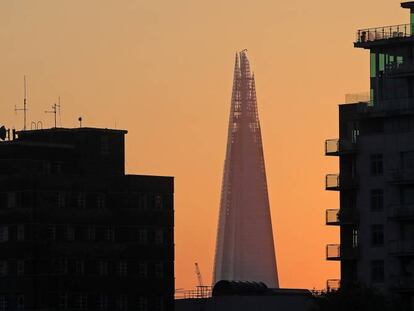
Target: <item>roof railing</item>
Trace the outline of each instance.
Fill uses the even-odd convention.
[[[386,26],[373,28],[361,29],[357,31],[356,37],[356,43],[362,43],[388,39],[409,37],[412,36],[412,24],[403,24],[399,25]]]

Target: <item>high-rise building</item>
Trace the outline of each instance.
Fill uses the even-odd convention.
[[[72,129],[54,128],[50,129],[17,132],[17,137],[0,143],[0,310],[43,310],[47,311],[66,310],[174,310],[173,181],[172,177],[126,175],[124,169],[124,137],[127,131],[90,128],[78,128]]]
[[[414,293],[414,78],[414,1],[401,3],[401,7],[410,9],[411,19],[410,24],[358,30],[355,47],[370,50],[370,91],[365,94],[348,95],[346,100],[347,104],[339,106],[339,139],[326,141],[326,156],[339,156],[340,173],[326,175],[326,189],[340,192],[340,209],[327,210],[326,215],[326,225],[340,225],[340,244],[327,245],[327,259],[341,261],[341,287],[348,287],[358,283],[375,287],[389,294],[399,295],[407,306],[414,307],[413,297]]]
[[[263,282],[270,287],[278,288],[278,279],[268,194],[260,125],[257,107],[254,75],[251,74],[246,51],[242,51],[236,57],[228,133],[228,139],[222,186],[213,280],[213,284],[221,280],[242,280]]]

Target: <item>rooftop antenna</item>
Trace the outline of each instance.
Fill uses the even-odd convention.
[[[26,126],[27,112],[28,111],[27,106],[27,82],[25,74],[24,77],[24,97],[23,108],[17,108],[15,105],[15,112],[22,111],[24,112],[24,125],[23,129],[26,130]]]
[[[56,129],[57,125],[57,114],[58,108],[60,112],[60,104],[54,103],[52,106],[52,110],[50,111],[45,111],[45,113],[53,113],[54,115],[54,126]]]
[[[82,117],[80,117],[78,118],[79,124],[80,129],[82,126]]]
[[[60,95],[58,98],[58,107],[59,119],[60,127],[62,127],[62,123],[61,112],[61,106]]]

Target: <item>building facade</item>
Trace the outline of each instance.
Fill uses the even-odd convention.
[[[124,168],[124,137],[127,131],[87,128],[68,129],[55,128],[51,129],[17,132],[14,138],[0,143],[0,310],[174,310],[173,177],[126,175]]]
[[[414,282],[414,42],[414,2],[403,2],[401,6],[410,10],[411,24],[358,30],[355,47],[370,51],[370,92],[366,94],[358,94],[347,96],[347,104],[339,106],[339,139],[326,141],[325,149],[327,156],[339,156],[340,173],[326,175],[326,190],[340,192],[340,209],[326,210],[326,225],[340,226],[340,244],[327,245],[327,259],[341,261],[341,275],[340,286],[345,287],[361,284],[375,287],[388,294],[397,295],[401,298],[408,309],[413,308]],[[335,280],[330,280],[327,287],[335,286]]]
[[[230,113],[226,157],[224,167],[217,237],[213,279],[213,285],[220,280],[252,281],[263,282],[270,287],[278,288],[278,279],[267,185],[260,124],[258,115],[254,75],[251,74],[250,67],[246,51],[242,51],[236,57],[233,90]]]

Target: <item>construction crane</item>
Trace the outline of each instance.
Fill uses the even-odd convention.
[[[199,267],[198,263],[196,261],[195,266],[195,271],[197,276],[198,282],[198,286],[202,287],[204,286],[203,283],[202,277]]]

